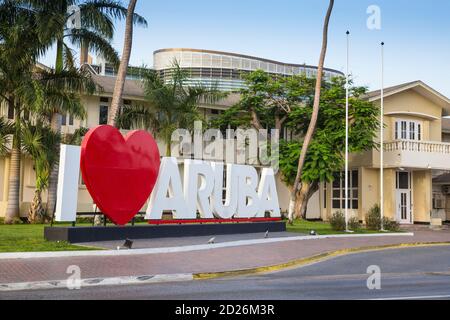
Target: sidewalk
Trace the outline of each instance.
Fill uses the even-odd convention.
[[[450,242],[450,231],[430,231],[425,229],[417,231],[413,236],[360,237],[356,236],[328,239],[288,241],[229,247],[198,251],[133,255],[131,251],[125,256],[60,257],[56,258],[10,259],[0,260],[0,284],[44,281],[61,280],[67,279],[68,275],[66,271],[69,266],[75,265],[80,267],[82,279],[153,275],[196,274],[201,273],[210,273],[231,271],[283,264],[292,261],[338,250],[378,246],[420,243],[437,243]]]

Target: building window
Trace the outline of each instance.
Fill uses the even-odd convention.
[[[395,140],[410,140],[421,141],[422,139],[422,126],[420,122],[416,121],[401,120],[397,120],[395,124]]]
[[[74,119],[73,115],[69,114],[62,114],[62,118],[61,122],[62,126],[64,126],[68,125],[73,126],[74,124]],[[66,120],[68,119],[69,121]]]
[[[411,174],[412,173],[403,171],[401,172],[397,172],[396,179],[396,189],[408,190],[411,189]]]
[[[325,181],[323,189],[323,208],[326,209],[327,207],[327,184]]]
[[[345,209],[345,171],[337,174],[332,184],[332,209]],[[349,171],[348,200],[348,208],[351,209],[355,209],[355,210],[359,208],[359,174],[358,170]]]
[[[108,111],[109,107],[104,105],[102,105],[100,106],[99,115],[99,124],[102,125],[106,125],[108,121]]]

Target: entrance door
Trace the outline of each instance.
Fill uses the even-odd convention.
[[[411,202],[411,172],[397,172],[396,186],[397,186],[396,194],[397,214],[397,222],[404,224],[408,224],[412,223],[411,214],[412,203]]]

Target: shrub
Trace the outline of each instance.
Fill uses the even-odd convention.
[[[343,231],[346,229],[345,218],[344,214],[340,211],[339,211],[337,212],[336,212],[331,216],[330,221],[331,226],[334,231]]]
[[[381,226],[381,216],[380,209],[379,205],[374,205],[369,211],[366,216],[366,228],[369,230],[373,230],[377,231],[380,230]]]
[[[383,221],[384,229],[389,231],[398,232],[400,229],[400,225],[399,223],[388,218],[384,217]]]
[[[369,230],[380,231],[381,229],[381,214],[379,205],[376,205],[371,208],[366,216],[366,228]],[[392,231],[396,232],[399,231],[400,227],[399,223],[390,219],[386,217],[383,217],[383,225],[385,230]]]
[[[355,231],[361,228],[361,225],[359,219],[357,217],[353,217],[349,219],[348,223],[349,229]]]

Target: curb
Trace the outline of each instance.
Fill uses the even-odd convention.
[[[387,250],[413,248],[446,246],[450,246],[450,242],[438,242],[434,243],[430,242],[431,243],[415,243],[377,246],[372,246],[339,250],[327,252],[309,257],[298,259],[285,263],[269,266],[258,267],[254,268],[220,272],[208,273],[198,273],[193,275],[194,280],[204,280],[240,276],[260,274],[280,271],[291,268],[305,266],[325,261],[334,258],[351,254]]]
[[[0,292],[24,291],[35,290],[66,289],[71,290],[75,290],[83,288],[106,286],[129,285],[164,283],[172,282],[189,281],[193,280],[193,274],[171,274],[169,275],[139,276],[127,277],[101,278],[96,278],[80,280],[80,283],[72,283],[75,281],[63,280],[32,282],[18,283],[4,284],[0,284]],[[75,289],[68,289],[71,287]]]

